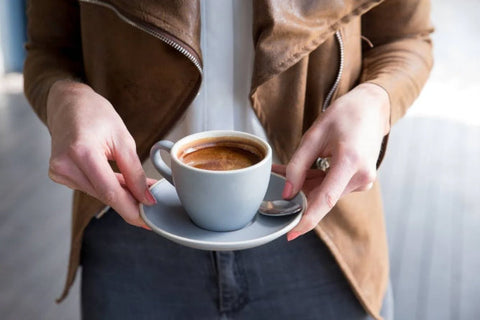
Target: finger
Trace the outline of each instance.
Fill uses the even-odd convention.
[[[91,195],[94,195],[95,193],[94,189],[87,177],[85,175],[69,157],[65,157],[60,159],[56,158],[50,160],[49,170],[48,174],[51,180],[55,182],[66,186],[74,190],[79,190]]]
[[[351,192],[364,191],[371,189],[376,179],[377,174],[376,169],[373,165],[369,168],[368,166],[360,166],[360,167],[352,179],[350,184],[352,188]]]
[[[304,192],[308,192],[315,188],[315,187],[321,183],[321,180],[323,180],[326,174],[326,173],[320,170],[316,169],[308,169],[306,172],[306,176],[302,189]],[[272,167],[272,172],[285,176],[286,172],[286,167],[285,165],[273,164]]]
[[[306,178],[303,185],[302,190],[309,196],[310,192],[318,187],[322,182],[325,179],[326,173],[320,170],[316,169],[311,169],[307,171]]]
[[[292,240],[301,235],[313,229],[319,222],[335,205],[347,187],[355,171],[354,167],[349,162],[342,160],[333,163],[321,185],[312,191],[309,198],[309,204],[305,213],[298,225],[287,235],[288,240]]]
[[[301,142],[298,148],[292,157],[286,169],[286,177],[287,181],[284,188],[283,197],[287,199],[291,198],[300,191],[305,180],[307,170],[311,167],[312,164],[319,155],[319,150],[322,150],[322,143],[323,129],[317,125],[307,131],[303,137]]]
[[[279,174],[283,176],[287,175],[286,174],[286,165],[276,164],[272,164],[272,172]]]
[[[127,188],[127,187],[124,176],[120,173],[115,173],[116,177],[118,181],[122,187]],[[150,188],[153,185],[158,182],[158,180],[150,178],[146,178],[146,182],[148,187]]]
[[[95,197],[116,210],[127,223],[136,226],[146,226],[139,214],[138,203],[128,190],[122,188],[115,174],[110,166],[106,157],[99,153],[82,150],[78,150],[72,155],[73,159],[89,180],[94,189]]]
[[[123,188],[127,188],[126,182],[124,177],[123,174],[116,172],[114,172],[115,175],[119,183]]]
[[[148,178],[147,176],[147,185],[149,188],[153,186],[154,184],[158,182],[158,180],[156,179]]]
[[[116,177],[122,188],[126,189],[127,192],[129,192],[124,178],[122,174],[120,173],[115,173]],[[156,182],[156,180],[154,179],[147,178],[147,184],[150,186]],[[143,225],[141,225],[139,226],[147,230],[151,231],[152,229],[145,224]],[[136,200],[133,200],[134,201],[136,202]],[[133,199],[133,197],[131,198]]]
[[[155,204],[156,202],[148,189],[145,173],[135,150],[135,145],[132,138],[131,140],[122,140],[121,145],[118,149],[115,150],[115,160],[122,174],[125,179],[126,185],[130,191],[139,202],[149,205]],[[132,141],[131,143],[127,143],[126,141]]]
[[[369,183],[369,184],[361,186],[358,187],[353,189],[351,192],[361,192],[370,190],[373,187],[373,183]]]
[[[50,162],[49,177],[55,182],[66,186],[74,190],[79,190],[86,193],[93,197],[98,198],[95,190],[86,176],[75,164],[70,158],[66,157],[62,160],[57,159]],[[152,230],[144,224],[140,226],[148,230]],[[123,177],[118,181],[122,180],[125,185]],[[150,182],[155,181],[149,178]]]

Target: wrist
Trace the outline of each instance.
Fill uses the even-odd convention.
[[[378,102],[372,105],[378,107],[378,113],[381,119],[381,125],[384,135],[388,134],[390,130],[390,101],[388,92],[382,87],[374,83],[362,83],[356,87],[365,91],[372,99],[372,101]]]
[[[70,80],[66,80],[62,79],[57,81],[53,83],[49,90],[47,98],[46,108],[47,120],[47,125],[50,129],[52,122],[56,117],[59,111],[72,102],[78,99],[79,95],[81,95],[91,89],[90,87],[82,83]]]

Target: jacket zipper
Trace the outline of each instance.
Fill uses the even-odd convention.
[[[80,0],[80,2],[88,3],[102,6],[107,8],[113,11],[121,20],[138,29],[147,33],[163,42],[171,47],[186,57],[190,61],[193,63],[202,76],[203,70],[200,61],[195,54],[174,39],[174,37],[165,33],[155,29],[147,25],[133,21],[127,17],[122,13],[114,6],[108,3],[103,2],[98,0]]]
[[[98,0],[80,0],[80,2],[88,3],[102,6],[113,11],[121,20],[134,27],[158,39],[171,47],[191,61],[197,69],[202,76],[203,72],[203,69],[199,59],[191,52],[185,47],[173,39],[173,36],[168,35],[144,24],[133,21],[120,12],[117,8],[110,4],[102,2]],[[99,219],[112,207],[106,205],[102,210],[95,215],[96,218]]]
[[[340,62],[339,67],[335,81],[332,87],[328,93],[326,97],[322,106],[322,112],[324,112],[328,107],[334,94],[338,87],[340,82],[343,71],[344,65],[344,45],[341,33],[342,32],[338,31],[335,34],[337,41],[339,45],[339,58]]]
[[[203,70],[199,59],[186,48],[166,34],[158,31],[146,25],[135,22],[128,18],[115,7],[113,5],[96,0],[80,0],[81,2],[94,4],[106,7],[114,12],[120,19],[134,27],[151,35],[173,48],[184,56],[193,63],[200,73],[203,74]],[[322,106],[322,113],[327,109],[336,90],[340,82],[344,66],[344,46],[342,36],[339,30],[335,34],[339,47],[339,55],[340,63],[336,78],[334,83],[327,95]]]

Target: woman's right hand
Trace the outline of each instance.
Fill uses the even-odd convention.
[[[108,100],[95,92],[87,85],[71,81],[58,81],[51,87],[47,101],[47,123],[51,136],[51,155],[49,169],[49,176],[53,181],[84,192],[96,198],[115,209],[127,223],[149,229],[139,215],[138,202],[151,206],[155,201],[148,188],[152,181],[146,177],[136,152],[135,142],[122,120]],[[109,160],[115,161],[121,173],[115,173],[109,164]]]

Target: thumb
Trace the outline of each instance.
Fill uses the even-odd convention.
[[[285,199],[290,199],[294,197],[301,189],[304,183],[306,177],[306,173],[309,168],[303,166],[297,162],[292,161],[287,165],[286,172],[286,182],[281,196]]]

